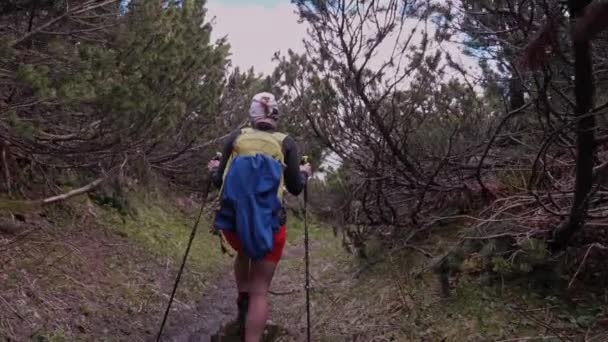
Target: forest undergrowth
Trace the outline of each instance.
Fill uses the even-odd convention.
[[[568,287],[568,279],[555,280],[563,275],[551,270],[538,270],[525,276],[501,275],[482,266],[483,262],[479,254],[471,254],[458,261],[458,269],[454,268],[445,273],[440,269],[428,270],[431,254],[440,255],[452,249],[464,227],[454,226],[443,234],[439,234],[413,248],[396,245],[388,250],[385,242],[371,242],[368,247],[367,260],[358,259],[336,246],[324,249],[322,260],[332,260],[315,269],[315,328],[324,341],[571,341],[605,341],[608,331],[607,299],[605,289],[600,287],[578,286]]]
[[[570,273],[569,277],[550,268],[538,268],[528,273],[508,272],[504,262],[484,259],[483,253],[456,251],[470,227],[454,223],[414,245],[375,240],[367,241],[364,258],[345,248],[341,230],[333,231],[328,224],[311,217],[312,303],[313,334],[320,341],[604,341],[608,330],[605,289],[591,286]],[[0,291],[3,314],[0,327],[1,337],[14,341],[30,340],[43,341],[100,340],[110,341],[149,340],[155,334],[199,205],[187,197],[159,190],[150,193],[134,190],[122,199],[100,191],[71,200],[38,213],[37,228],[18,236],[2,238],[3,279]],[[221,253],[217,238],[208,232],[209,214],[205,214],[171,313],[167,332],[186,338],[231,322],[235,291],[231,283],[230,257]],[[301,341],[305,327],[303,222],[293,212],[289,220],[288,245],[273,285],[271,323],[287,332],[274,340]],[[221,322],[206,318],[218,308],[222,309]],[[439,256],[445,256],[449,268],[436,267]],[[588,257],[586,263],[592,263],[594,258]]]
[[[2,277],[0,284],[0,304],[3,313],[0,328],[0,336],[11,341],[35,340],[40,341],[104,340],[109,341],[143,340],[152,336],[157,332],[193,223],[196,209],[183,203],[194,204],[186,197],[166,197],[158,193],[146,194],[139,192],[122,199],[123,206],[128,203],[128,212],[122,207],[102,201],[102,196],[85,196],[73,199],[59,206],[48,208],[39,214],[38,225],[18,236],[1,236]],[[217,241],[209,236],[207,224],[202,224],[188,261],[188,275],[184,277],[173,307],[173,315],[194,306],[201,300],[205,288],[230,261],[221,254]]]
[[[0,335],[15,340],[140,340],[153,335],[205,185],[204,165],[221,147],[228,133],[247,124],[250,98],[261,91],[271,91],[280,101],[280,130],[294,137],[300,151],[309,157],[319,175],[310,184],[310,211],[316,218],[313,264],[315,336],[327,340],[484,341],[551,340],[602,341],[606,335],[608,231],[608,72],[608,2],[600,0],[548,2],[543,0],[363,1],[331,1],[291,0],[292,7],[307,30],[302,51],[280,51],[271,56],[275,69],[266,75],[233,65],[229,38],[212,39],[214,26],[205,0],[73,0],[4,0],[0,4]],[[217,238],[201,227],[174,309],[171,333],[206,317],[228,318],[232,313],[228,257],[220,252]],[[275,320],[296,339],[302,335],[301,214],[292,202],[293,231],[273,300],[277,303]],[[187,334],[212,334],[210,324]]]

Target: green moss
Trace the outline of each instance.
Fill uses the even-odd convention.
[[[531,170],[503,170],[498,172],[497,177],[500,183],[509,191],[519,191],[527,189],[528,184],[531,174]]]
[[[108,207],[103,209],[103,219],[106,225],[119,234],[136,242],[152,254],[162,258],[169,257],[176,262],[181,262],[196,218],[195,214],[187,215],[177,210],[171,203],[161,198],[148,198],[142,195],[136,195],[129,198],[130,205],[135,213],[134,217],[123,217],[120,212]],[[209,224],[203,216],[198,226],[196,235],[191,248],[188,260],[188,267],[193,267],[199,271],[215,269],[226,261],[220,250],[217,237],[209,233]]]
[[[60,329],[51,333],[34,336],[33,340],[37,342],[62,342],[67,341],[64,331]]]
[[[42,206],[41,207],[40,202],[23,200],[13,200],[5,198],[0,198],[0,213],[6,214],[10,213],[15,214],[29,214],[41,210]]]
[[[287,241],[292,245],[303,244],[305,228],[304,220],[292,215],[288,217],[287,224]],[[330,229],[320,224],[316,218],[309,216],[308,220],[309,234],[309,239],[311,243],[321,241],[334,240]]]

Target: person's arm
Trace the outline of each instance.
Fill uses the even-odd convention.
[[[222,155],[219,166],[211,175],[213,184],[216,188],[220,188],[222,185],[224,172],[233,149],[234,143],[236,139],[240,133],[240,129],[237,129],[230,134],[225,143],[223,148]]]
[[[284,171],[285,181],[285,185],[288,191],[295,196],[299,195],[302,191],[307,181],[307,174],[300,171],[300,156],[294,139],[288,136],[283,140],[283,145],[286,167]]]

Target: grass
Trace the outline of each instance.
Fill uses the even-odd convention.
[[[291,218],[288,220],[287,229],[288,229],[287,242],[292,245],[304,245],[304,240],[305,228],[304,221],[296,218]],[[329,239],[333,239],[333,235],[331,235],[331,231],[327,228],[321,224],[311,219],[308,223],[309,227],[309,243],[315,243],[320,241],[324,241]]]
[[[14,200],[6,198],[0,198],[0,214],[18,214],[25,215],[33,213],[42,209],[40,202],[23,200]]]
[[[157,194],[149,197],[140,194],[128,199],[135,213],[132,217],[125,217],[113,209],[105,208],[103,218],[106,225],[119,234],[139,244],[148,252],[160,258],[170,258],[174,262],[181,262],[187,246],[198,211],[186,214],[181,212],[166,199]],[[199,224],[188,258],[188,266],[199,272],[217,271],[224,263],[226,259],[221,254],[217,237],[209,233],[209,223],[204,214]]]
[[[33,337],[33,341],[38,342],[63,342],[67,341],[64,331],[60,328],[59,330],[52,333],[40,335],[37,335]]]
[[[586,333],[590,341],[601,341],[606,332],[600,325],[601,318],[605,316],[605,309],[598,302],[578,300],[573,304],[566,293],[556,294],[539,292],[523,279],[521,283],[489,282],[487,275],[459,274],[449,278],[452,288],[450,297],[442,298],[438,276],[433,273],[424,274],[418,278],[411,277],[411,273],[427,263],[428,259],[415,251],[405,248],[386,251],[376,242],[370,242],[368,249],[370,259],[364,262],[346,254],[331,243],[318,246],[313,255],[317,258],[312,272],[318,280],[314,298],[314,331],[319,341],[385,340],[404,341],[497,341],[521,338],[537,341],[583,340]],[[447,229],[445,235],[435,236],[422,247],[436,256],[449,247],[457,229]]]
[[[342,248],[338,241],[333,235],[331,229],[319,222],[317,218],[310,216],[308,220],[310,259],[312,265],[318,262],[324,262],[329,259],[333,259],[337,252],[342,253]],[[287,235],[286,250],[292,249],[298,257],[294,258],[283,258],[279,267],[283,268],[296,266],[301,267],[304,251],[305,225],[303,220],[292,215],[288,217],[287,226]]]
[[[128,198],[128,210],[118,210],[110,205],[101,206],[87,196],[76,197],[62,204],[44,208],[49,225],[0,250],[0,259],[7,261],[0,266],[0,319],[0,339],[47,341],[92,341],[142,340],[153,334],[167,302],[167,296],[175,278],[177,268],[182,259],[196,214],[179,211],[171,201],[164,196],[136,194]],[[177,310],[193,310],[209,283],[213,281],[229,260],[221,255],[216,238],[209,233],[204,219],[199,228],[173,308]],[[11,241],[0,236],[0,243],[5,244]]]
[[[173,271],[169,274],[170,282],[164,285],[167,289],[173,286],[173,279],[185,253],[192,229],[198,214],[198,209],[194,208],[191,212],[185,213],[177,209],[165,196],[154,194],[137,194],[128,199],[133,213],[132,217],[125,217],[115,210],[105,208],[103,217],[105,224],[118,234],[139,245],[145,251],[159,260],[163,260]],[[218,237],[209,233],[209,220],[204,214],[201,219],[189,253],[185,271],[181,279],[180,286],[176,299],[185,303],[192,303],[199,300],[207,285],[211,283],[224,272],[229,272],[231,259],[221,253]],[[131,296],[135,299],[143,295],[139,291]],[[117,264],[122,261],[116,260]]]
[[[84,197],[70,201],[69,205],[56,207],[48,215],[56,228],[42,231],[0,255],[7,262],[0,269],[0,294],[10,305],[0,304],[0,310],[10,313],[0,317],[0,336],[32,337],[38,341],[97,340],[101,341],[140,340],[154,333],[187,243],[197,213],[179,211],[169,198],[156,194],[136,194],[129,197],[122,211],[108,205],[101,207]],[[577,340],[587,332],[590,338],[606,336],[601,323],[607,312],[599,299],[577,297],[554,290],[540,292],[527,281],[503,283],[500,279],[490,282],[487,277],[464,273],[450,277],[452,289],[450,298],[441,297],[438,276],[431,272],[414,279],[410,274],[428,263],[428,258],[409,248],[385,249],[383,244],[372,240],[367,247],[368,260],[358,259],[344,250],[339,239],[316,218],[310,217],[309,224],[312,285],[313,334],[316,341],[497,341],[523,337],[539,341]],[[304,311],[303,289],[304,273],[304,221],[289,215],[286,256],[280,264],[273,288],[289,295],[273,296],[273,321],[291,331],[302,332]],[[188,314],[221,272],[230,272],[230,258],[221,255],[217,238],[208,232],[207,218],[201,222],[177,296],[176,309]],[[431,237],[420,247],[434,255],[439,255],[451,246],[461,227],[452,226]],[[85,216],[91,207],[96,217]]]

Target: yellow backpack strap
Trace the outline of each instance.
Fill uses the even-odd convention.
[[[279,132],[273,132],[272,134],[275,139],[277,140],[281,147],[282,149],[284,139],[288,136],[287,135]]]
[[[283,150],[283,142],[287,135],[279,132],[269,132],[258,130],[250,127],[246,127],[241,130],[240,135],[235,139],[233,149],[227,161],[223,176],[222,188],[220,190],[220,195],[223,191],[223,185],[227,174],[234,159],[238,155],[253,155],[258,151],[270,155],[279,161],[284,169],[285,165],[285,158]],[[282,174],[278,194],[279,198],[282,199],[284,182],[284,177]],[[248,143],[253,143],[254,145],[248,145]]]
[[[272,134],[273,138],[277,141],[280,147],[281,151],[281,158],[280,162],[284,170],[286,166],[284,151],[283,150],[283,142],[287,135],[279,132],[273,132]],[[281,176],[279,187],[277,193],[278,197],[281,202],[283,202],[284,186],[285,182],[284,177],[284,173],[282,173]]]
[[[233,146],[232,150],[229,156],[228,157],[224,171],[222,175],[222,184],[219,190],[219,196],[218,200],[222,200],[221,199],[223,192],[225,181],[226,176],[233,160],[235,156],[234,146]],[[240,135],[244,133],[248,128],[249,127],[244,127],[246,128],[242,128],[239,134]],[[236,144],[237,139],[238,141],[238,135],[233,142],[233,145]]]

